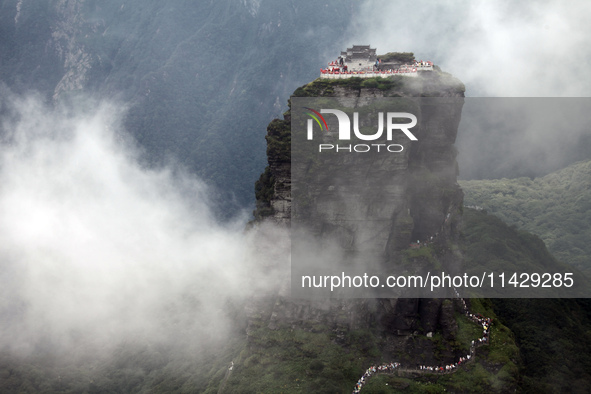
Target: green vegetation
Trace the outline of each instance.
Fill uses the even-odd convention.
[[[273,211],[270,205],[270,202],[274,193],[275,180],[270,171],[270,167],[267,166],[264,172],[259,179],[255,184],[255,194],[257,202],[257,208],[254,212],[255,219],[261,219],[268,216],[272,215]]]
[[[291,158],[291,126],[288,120],[275,119],[268,125],[266,138],[267,142],[267,153],[268,161],[275,164],[276,166],[280,163],[289,163]],[[275,188],[276,180],[271,171],[271,167],[267,166],[255,184],[256,209],[252,212],[256,221],[273,214],[273,210],[270,204],[275,192]],[[285,117],[289,120],[289,112],[286,112]]]
[[[442,386],[448,391],[452,391],[476,393],[485,391],[496,392],[507,392],[516,387],[519,375],[519,350],[512,335],[511,331],[498,320],[490,300],[471,299],[468,302],[470,310],[474,313],[478,313],[493,319],[493,324],[490,334],[490,344],[478,347],[475,362],[468,363],[457,372],[453,374],[438,377],[437,384]],[[482,335],[482,328],[462,314],[457,313],[456,320],[458,327],[458,332],[456,338],[457,348],[463,351],[468,350],[470,342]]]
[[[275,330],[262,327],[249,334],[248,343],[236,361],[236,368],[227,381],[225,386],[226,392],[247,393],[251,392],[270,393],[280,392],[289,393],[330,393],[350,391],[353,386],[366,367],[379,353],[375,335],[365,330],[352,331],[347,334],[342,346],[335,342],[336,336],[326,327],[319,327],[313,332],[297,329],[283,328]]]
[[[34,356],[24,357],[12,356],[4,352],[0,352],[0,392],[5,393],[99,393],[103,392],[120,393],[148,392],[161,393],[175,392],[180,393],[206,392],[208,385],[218,387],[231,360],[242,342],[242,338],[237,336],[223,346],[217,348],[215,353],[207,349],[183,349],[181,344],[176,348],[161,344],[137,341],[120,344],[110,355],[95,350],[91,353],[84,354],[86,343],[80,343],[78,358],[72,354],[60,354],[59,350],[39,349]]]
[[[495,216],[470,209],[464,209],[463,217],[466,228],[464,232],[466,266],[470,269],[477,271],[482,268],[499,272],[519,270],[534,272],[549,268],[564,267],[564,264],[560,264],[548,251],[540,238],[530,233],[508,226],[501,220]]]
[[[484,315],[496,317],[491,336],[491,345],[488,357],[489,361],[504,364],[497,375],[514,377],[513,370],[519,367],[519,390],[529,393],[550,392],[589,392],[591,388],[591,324],[591,302],[586,299],[503,299],[477,300],[471,299],[471,310]],[[468,265],[477,264],[496,265],[500,266],[508,261],[517,266],[530,267],[557,263],[540,239],[536,236],[509,226],[495,216],[465,208],[464,213],[464,255]],[[516,356],[513,341],[519,346],[520,364],[514,361]],[[498,321],[502,322],[508,328],[499,328]]]
[[[380,350],[383,346],[379,336],[370,330],[355,330],[347,333],[344,340],[337,341],[336,335],[326,327],[311,331],[286,328],[275,330],[262,327],[250,334],[247,345],[236,362],[237,366],[224,387],[232,392],[243,392],[328,393],[348,393],[368,366],[377,363],[393,361],[385,358]],[[497,322],[492,333],[492,343],[479,348],[475,362],[465,365],[460,372],[447,375],[427,374],[412,376],[405,374],[401,376],[376,374],[362,390],[368,393],[404,393],[443,392],[452,388],[461,392],[480,392],[487,389],[493,392],[503,392],[515,386],[518,377],[517,358],[518,350],[508,329]],[[471,340],[477,338],[482,329],[459,312],[456,318],[461,327],[458,338],[467,342],[456,349],[462,354],[467,351]],[[433,337],[424,339],[433,342],[436,352],[446,352],[449,344],[438,331]],[[476,302],[484,314],[494,315],[489,303],[485,308],[477,299]]]
[[[319,78],[295,90],[292,96],[299,97],[310,97],[335,96],[335,87],[345,88],[354,91],[359,91],[363,88],[376,88],[383,91],[396,90],[401,93],[400,89],[404,87],[406,82],[409,78],[401,76],[395,76],[387,78],[376,77],[372,78],[367,78],[355,77],[343,79],[323,79]],[[392,93],[393,97],[399,95]]]
[[[410,52],[389,52],[383,55],[379,55],[378,58],[384,62],[398,62],[404,64],[412,64],[415,60],[414,53]]]
[[[591,325],[591,304],[588,299],[493,299],[492,303],[500,318],[513,332],[520,350],[522,361],[520,368],[522,377],[520,383],[522,391],[528,393],[551,392],[591,392],[591,333],[588,329]]]
[[[591,274],[591,202],[591,160],[577,163],[563,169],[540,178],[531,179],[527,178],[471,181],[460,181],[461,186],[465,193],[465,205],[481,207],[505,221],[522,229],[538,235],[557,258],[578,268],[585,273]]]
[[[291,157],[291,126],[289,121],[285,120],[274,119],[267,127],[267,134],[266,138],[267,142],[267,156],[270,161],[282,161],[289,162]]]
[[[321,79],[319,78],[309,83],[296,89],[292,95],[296,97],[314,97],[329,96],[334,94],[333,86],[335,85],[335,82],[343,81],[351,84],[348,86],[354,86],[361,83],[361,78],[352,78],[338,81],[336,80]]]
[[[436,258],[436,252],[433,245],[428,246],[424,246],[417,248],[409,248],[404,251],[402,263],[406,266],[414,266],[419,265],[423,267],[426,267],[430,270],[441,271],[441,265],[440,261]]]

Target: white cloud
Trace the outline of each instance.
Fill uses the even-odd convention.
[[[351,43],[371,43],[381,53],[388,51],[413,51],[418,58],[431,60],[466,83],[468,96],[524,97],[533,96],[568,97],[573,96],[588,96],[591,89],[591,79],[589,75],[591,52],[591,27],[587,20],[591,14],[591,3],[584,1],[561,2],[552,0],[530,2],[508,1],[449,1],[438,3],[429,1],[395,2],[375,0],[363,3],[359,17],[357,33],[351,37]]]
[[[0,328],[2,332],[0,344],[29,353],[42,341],[65,347],[78,341],[81,334],[104,347],[131,337],[146,336],[164,341],[186,341],[187,347],[221,338],[229,327],[224,304],[229,299],[243,299],[265,283],[255,281],[259,260],[251,255],[250,234],[244,234],[244,220],[224,225],[216,223],[208,207],[206,185],[176,167],[149,169],[140,165],[141,155],[119,127],[122,111],[112,104],[92,103],[82,110],[69,108],[53,109],[45,107],[38,98],[10,97],[9,113],[3,117],[4,137],[0,146],[0,276]]]

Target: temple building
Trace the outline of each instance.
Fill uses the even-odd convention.
[[[348,70],[353,71],[358,71],[365,70],[372,67],[375,63],[377,59],[376,48],[370,48],[370,45],[354,45],[350,48],[347,48],[346,52],[341,50],[341,56],[344,60],[344,64],[348,66]]]
[[[338,59],[331,61],[326,69],[321,68],[320,78],[337,79],[357,77],[364,78],[372,78],[379,77],[386,78],[394,76],[402,76],[417,77],[419,71],[433,71],[434,67],[432,61],[416,61],[412,53],[388,53],[384,55],[385,59],[378,58],[375,48],[371,48],[370,45],[354,45],[345,51],[341,51]]]

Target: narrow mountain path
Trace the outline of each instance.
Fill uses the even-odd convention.
[[[454,289],[456,296],[462,303],[464,314],[475,323],[482,326],[483,330],[483,336],[472,341],[470,345],[470,352],[465,356],[459,358],[456,362],[434,366],[421,365],[415,368],[402,367],[401,363],[395,362],[391,362],[377,366],[373,365],[369,367],[358,381],[353,390],[353,394],[360,393],[363,387],[372,376],[379,373],[384,373],[391,374],[395,373],[400,374],[450,374],[458,371],[460,366],[473,361],[475,357],[477,347],[489,343],[490,337],[491,319],[484,317],[479,314],[472,314],[468,309],[465,300],[459,297],[459,293]]]

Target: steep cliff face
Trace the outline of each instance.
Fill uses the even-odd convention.
[[[387,264],[407,264],[418,270],[426,267],[451,268],[460,263],[461,257],[455,245],[458,236],[463,194],[456,181],[457,167],[454,144],[461,113],[461,104],[442,111],[439,107],[421,106],[421,120],[418,126],[419,140],[406,151],[376,170],[389,172],[397,186],[371,207],[365,206],[364,211],[383,214],[391,229],[383,241]],[[445,340],[453,341],[457,330],[453,304],[439,299],[395,299],[335,300],[320,302],[289,300],[284,294],[276,294],[266,307],[252,308],[258,313],[251,313],[250,325],[257,327],[266,326],[271,329],[288,327],[312,330],[320,325],[329,328],[341,338],[353,330],[370,328],[384,339],[382,351],[387,354],[396,354],[410,361],[423,353],[423,359],[433,357],[432,342],[422,340],[428,332],[441,331]],[[464,98],[464,88],[462,83],[448,74],[436,71],[423,73],[417,78],[327,80],[317,80],[296,90],[292,97],[327,97],[364,99],[378,97],[431,97]],[[276,119],[269,124],[267,131],[267,152],[269,165],[256,184],[257,207],[254,214],[257,221],[268,220],[289,227],[292,214],[291,153],[291,107],[282,120]],[[323,209],[331,205],[330,194],[316,191],[309,192],[315,216],[324,214]],[[410,248],[411,241],[431,241],[432,236],[434,241],[427,247],[418,249]],[[452,355],[451,346],[438,355],[443,358]],[[327,224],[340,225],[331,221],[330,215],[325,215]],[[354,237],[355,229],[346,230]]]
[[[408,173],[414,177],[412,197],[416,197],[425,191],[427,177],[440,185],[441,189],[450,188],[458,190],[456,179],[457,172],[456,151],[454,146],[461,110],[461,106],[452,112],[444,113],[429,113],[435,107],[422,107],[424,121],[419,125],[422,134],[429,138],[420,138],[409,153],[396,156],[401,159],[394,168],[388,168],[394,172],[401,168],[408,169]],[[436,72],[423,72],[419,78],[406,80],[402,77],[394,81],[356,80],[317,80],[296,90],[292,96],[296,97],[354,97],[359,99],[381,97],[463,97],[464,88],[461,82],[447,74]],[[275,222],[288,224],[291,216],[291,156],[290,152],[291,136],[290,131],[291,109],[284,114],[284,119],[274,119],[267,128],[267,154],[269,166],[256,184],[257,198],[257,209],[254,214],[257,219],[272,217]],[[418,207],[450,205],[450,198],[441,203],[439,195],[413,200],[417,203],[416,216],[430,215]],[[414,234],[432,233],[428,227],[430,222],[438,222],[446,210],[442,208],[438,218],[425,219],[417,228],[413,228]],[[417,182],[423,189],[417,188]]]
[[[456,104],[448,107],[421,105],[421,115],[418,127],[420,138],[408,150],[375,168],[375,172],[385,171],[399,179],[395,183],[400,187],[388,197],[395,198],[388,203],[393,209],[386,215],[392,218],[393,229],[390,234],[390,241],[394,250],[406,249],[412,240],[428,240],[441,231],[444,236],[455,236],[458,216],[463,194],[456,181],[457,171],[455,140],[461,113],[461,105]],[[463,85],[448,74],[437,72],[425,72],[415,79],[401,77],[395,80],[382,81],[368,80],[338,80],[334,81],[318,80],[296,90],[293,97],[318,97],[357,98],[361,101],[366,98],[385,97],[444,97],[463,98]],[[257,209],[254,213],[257,219],[270,217],[275,222],[289,225],[291,216],[291,136],[290,132],[291,112],[287,111],[283,120],[276,119],[269,124],[267,131],[267,153],[269,166],[256,184]],[[315,202],[325,196],[315,195]]]

